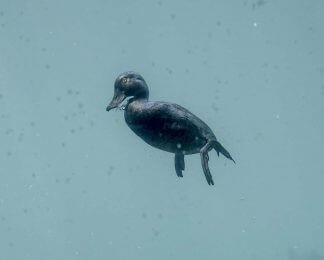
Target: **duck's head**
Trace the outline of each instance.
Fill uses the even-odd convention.
[[[113,98],[109,104],[106,109],[108,111],[119,106],[127,97],[134,97],[134,99],[148,99],[149,91],[148,93],[148,88],[146,83],[142,76],[135,72],[125,72],[121,74],[117,77],[117,78],[114,85],[114,94]]]

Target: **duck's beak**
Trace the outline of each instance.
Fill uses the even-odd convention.
[[[114,96],[110,103],[109,104],[106,109],[106,111],[110,111],[112,109],[117,107],[124,101],[126,97],[124,93],[120,92],[115,92]]]

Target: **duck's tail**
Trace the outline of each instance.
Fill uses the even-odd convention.
[[[213,149],[214,148],[216,150],[218,157],[220,153],[224,155],[227,158],[231,160],[235,163],[234,159],[232,157],[228,151],[217,141],[214,141]]]

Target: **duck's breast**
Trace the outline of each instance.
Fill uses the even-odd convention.
[[[133,101],[126,106],[125,113],[125,120],[129,127],[140,137],[147,143],[154,147],[170,152],[175,153],[181,152],[185,154],[190,154],[199,152],[201,147],[206,143],[207,138],[205,134],[206,130],[206,125],[198,118],[185,109],[175,104],[163,102],[143,102]]]

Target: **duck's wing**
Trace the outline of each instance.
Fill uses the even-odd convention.
[[[156,135],[162,136],[165,141],[169,141],[185,143],[191,143],[194,141],[199,143],[203,143],[207,140],[215,137],[212,131],[203,121],[186,109],[179,105],[166,102],[147,102],[144,108],[136,119],[138,125],[142,130],[146,136],[156,137]]]
[[[146,108],[143,112],[145,113],[143,118],[148,125],[156,130],[161,131],[169,131],[173,132],[189,130],[194,132],[199,130],[199,125],[198,118],[191,113],[191,112],[184,108],[179,105],[165,102],[148,102]]]

